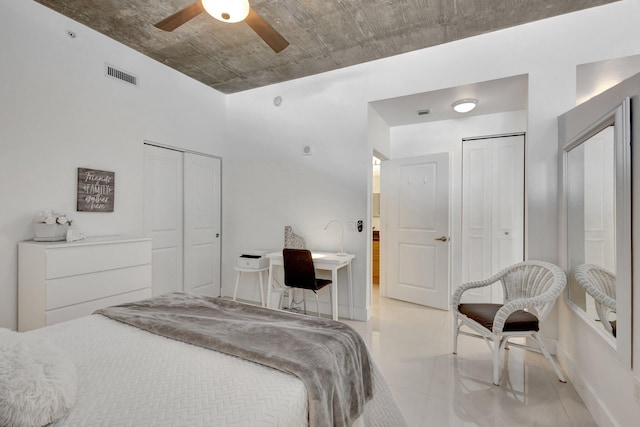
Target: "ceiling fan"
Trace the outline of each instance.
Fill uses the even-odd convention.
[[[277,53],[281,51],[289,45],[288,41],[257,13],[254,9],[250,7],[248,0],[199,0],[174,14],[155,24],[154,26],[165,31],[172,31],[202,13],[206,12],[215,18],[223,22],[232,23],[244,21]]]

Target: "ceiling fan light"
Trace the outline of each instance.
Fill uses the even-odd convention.
[[[243,21],[248,15],[250,7],[248,0],[202,0],[202,5],[208,14],[223,22],[232,23]]]
[[[466,113],[471,111],[477,106],[478,102],[478,100],[474,99],[462,99],[457,101],[452,104],[452,107],[456,112],[461,113]]]

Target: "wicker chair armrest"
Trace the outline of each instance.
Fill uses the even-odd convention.
[[[577,281],[585,290],[588,294],[592,296],[595,301],[615,311],[616,309],[616,299],[610,296],[605,293],[599,288],[593,284],[589,278],[585,269],[581,268],[576,268],[574,271],[574,275]],[[584,267],[592,267],[589,265],[584,265]],[[612,273],[607,272],[607,273],[612,275]]]
[[[459,286],[455,291],[452,297],[451,305],[456,311],[461,300],[462,294],[466,291],[470,289],[488,286],[491,285],[501,279],[505,275],[507,271],[503,270],[489,278],[483,280],[464,283]]]
[[[597,302],[615,311],[617,310],[616,305],[616,300],[607,295],[595,287],[593,285],[589,287],[585,287],[585,289],[593,298]]]
[[[553,304],[564,288],[564,286],[560,287],[554,287],[539,295],[534,297],[516,299],[504,304],[495,315],[493,323],[493,335],[501,335],[506,321],[509,316],[516,311],[525,309],[536,308],[536,312],[539,307],[549,304]],[[540,321],[544,320],[546,313],[541,316],[540,313],[536,313]]]
[[[534,307],[536,306],[540,297],[534,297],[530,298],[524,298],[511,301],[505,304],[499,309],[494,318],[492,331],[494,335],[501,335],[507,318],[513,313],[519,310],[523,310]]]

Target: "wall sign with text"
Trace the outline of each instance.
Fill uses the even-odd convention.
[[[98,212],[114,212],[115,183],[115,173],[113,172],[82,168],[78,168],[77,183],[77,211]]]

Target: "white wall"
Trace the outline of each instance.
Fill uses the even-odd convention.
[[[580,309],[573,309],[569,303],[559,305],[560,344],[558,357],[566,369],[576,388],[600,426],[618,426],[636,425],[640,416],[640,339],[640,281],[637,276],[640,269],[640,210],[637,205],[640,201],[640,175],[632,173],[632,212],[631,225],[632,251],[617,252],[618,266],[632,263],[634,275],[631,271],[625,272],[623,267],[617,271],[618,283],[618,298],[630,304],[619,303],[617,314],[618,324],[615,350],[608,342],[610,338],[603,329],[585,316]],[[603,115],[620,105],[626,97],[631,97],[631,129],[637,129],[640,124],[640,70],[636,75],[600,95],[591,102],[580,105],[561,118],[559,149],[563,148],[565,142],[575,140],[582,132],[602,119]],[[565,240],[561,242],[560,265],[568,266],[570,254],[565,253],[567,246]],[[632,170],[640,163],[640,151],[632,149]],[[638,145],[638,134],[632,134],[632,144]],[[565,234],[568,224],[562,223],[562,234]],[[631,331],[624,326],[631,324]],[[634,368],[630,371],[626,365],[630,365]],[[619,229],[624,228],[618,224]]]
[[[15,329],[17,316],[17,241],[34,238],[32,220],[37,212],[48,208],[66,211],[74,220],[74,226],[88,235],[120,234],[125,235],[143,235],[143,141],[147,140],[216,155],[223,155],[223,137],[225,118],[225,99],[224,95],[32,1],[2,1],[0,5],[0,141],[0,296],[0,326]],[[75,213],[76,171],[79,166],[114,171],[116,182],[115,212],[111,213]],[[140,88],[134,88],[104,76],[104,61],[139,76]],[[66,35],[67,30],[74,30],[78,36],[73,40]]]
[[[278,247],[281,243],[281,227],[288,223],[297,225],[313,246],[328,246],[319,231],[326,220],[336,217],[340,219],[358,219],[366,216],[368,205],[365,197],[370,185],[370,143],[367,139],[368,102],[476,82],[523,74],[529,74],[528,142],[528,171],[529,257],[552,261],[557,259],[556,117],[575,104],[575,65],[605,58],[637,53],[640,47],[632,40],[640,31],[632,18],[638,11],[638,2],[623,1],[614,4],[558,17],[348,68],[228,96],[228,123],[234,130],[227,153],[226,189],[241,191],[241,196],[233,201],[228,214],[227,248],[234,252],[244,245]],[[355,280],[359,289],[356,306],[364,308],[363,298],[367,272],[365,236],[351,235],[345,247],[356,254]],[[309,159],[300,156],[300,146],[305,143],[314,143],[317,154]],[[274,107],[272,101],[275,96],[283,96],[282,107]],[[252,212],[266,211],[259,224]],[[264,188],[254,189],[257,175]],[[293,204],[291,197],[300,197]]]
[[[282,248],[284,225],[291,225],[315,249],[337,250],[337,233],[320,231],[329,220],[365,220],[365,233],[345,233],[345,249],[356,254],[354,272],[356,313],[363,318],[371,301],[367,294],[370,266],[368,259],[372,147],[381,146],[385,155],[385,136],[373,145],[369,133],[368,102],[521,74],[529,75],[528,136],[528,257],[557,261],[557,117],[575,104],[575,65],[640,53],[639,0],[624,1],[356,66],[225,97],[105,37],[29,1],[0,2],[0,105],[0,194],[2,202],[0,229],[0,326],[16,328],[16,242],[33,237],[31,221],[36,211],[50,207],[72,213],[78,227],[87,234],[142,234],[142,140],[148,140],[223,156],[223,293],[230,294],[236,253],[247,248]],[[79,165],[116,171],[116,211],[112,214],[75,213],[75,171]],[[581,365],[566,366],[568,371],[585,366],[595,375],[606,365],[625,393],[633,390],[633,375],[613,362],[607,348],[595,342]],[[596,388],[591,395],[612,408],[611,419],[621,425],[640,416],[638,405],[615,405],[616,393]],[[141,88],[133,89],[102,77],[105,60],[141,77]],[[314,156],[302,157],[302,146],[312,144]],[[272,99],[282,95],[283,105],[275,108]],[[79,35],[73,40],[65,35],[70,28]],[[634,343],[640,342],[640,328],[635,328]],[[344,314],[346,289],[340,291]],[[229,140],[223,136],[228,122]]]
[[[322,235],[321,229],[328,219],[368,219],[368,200],[371,190],[371,142],[368,138],[368,102],[517,75],[528,74],[529,94],[527,123],[528,257],[554,262],[558,260],[557,116],[576,105],[576,65],[640,53],[639,0],[624,0],[611,4],[327,73],[228,96],[229,125],[234,131],[225,150],[224,190],[226,195],[223,283],[233,280],[233,253],[246,246],[278,248],[282,247],[282,226],[290,224],[307,239],[310,246],[328,249],[334,243]],[[357,255],[354,270],[357,313],[366,310],[369,271],[368,234],[348,234],[344,247]],[[314,144],[316,155],[307,159],[300,155],[302,144]],[[638,407],[627,407],[621,418],[638,413]],[[283,96],[283,106],[275,108],[271,100],[276,96]],[[597,347],[592,350],[600,355],[608,350]],[[605,402],[615,397],[599,395]],[[640,340],[640,330],[634,336]]]
[[[390,139],[389,126],[386,122],[372,106],[369,107],[368,128],[368,139],[373,150],[380,156],[384,158],[388,158],[391,152]]]
[[[355,303],[359,317],[363,318],[366,298],[364,289],[367,240],[371,239],[367,205],[371,188],[367,186],[365,176],[371,175],[371,150],[367,145],[367,107],[366,102],[346,115],[342,106],[351,103],[352,91],[349,87],[358,86],[339,72],[338,88],[326,86],[320,83],[293,89],[275,91],[275,86],[228,96],[230,111],[228,125],[233,135],[225,149],[225,162],[223,188],[225,196],[223,270],[223,295],[232,295],[235,276],[232,267],[236,255],[244,249],[257,248],[281,250],[283,246],[283,227],[291,224],[293,231],[305,238],[308,248],[338,252],[340,235],[339,227],[334,226],[326,232],[321,231],[330,220],[349,221],[364,220],[363,233],[344,231],[344,250],[357,255],[353,265],[355,286],[362,291],[356,296]],[[242,286],[238,296],[258,300],[255,286]],[[341,312],[346,315],[348,296],[346,286],[339,289]],[[313,146],[313,156],[302,156],[302,150],[305,145]],[[278,94],[283,100],[280,107],[274,107],[272,100]],[[328,304],[328,292],[320,292],[320,298]],[[344,271],[339,279],[345,281]]]

